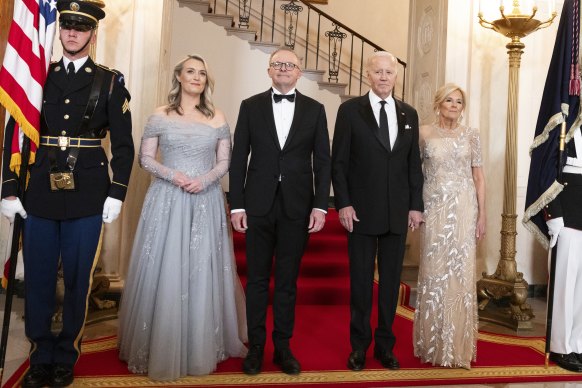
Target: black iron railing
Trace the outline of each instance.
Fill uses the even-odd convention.
[[[233,27],[257,30],[255,41],[283,45],[293,49],[298,53],[303,53],[303,67],[307,70],[323,70],[327,72],[328,82],[343,83],[348,85],[347,95],[360,94],[368,87],[365,77],[364,60],[375,51],[388,51],[381,47],[308,2],[297,0],[211,0],[211,12],[218,14],[231,14],[234,18]],[[404,99],[406,82],[406,63],[398,58],[399,68],[398,84],[394,91],[397,97]],[[349,48],[345,43],[349,38]]]

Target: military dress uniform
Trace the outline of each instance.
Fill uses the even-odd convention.
[[[41,139],[35,162],[30,168],[30,176],[25,196],[25,208],[28,213],[23,232],[23,249],[25,269],[25,323],[26,335],[32,343],[30,364],[52,364],[59,363],[74,365],[80,353],[80,342],[86,315],[92,277],[98,258],[97,252],[102,228],[102,213],[107,196],[124,201],[134,156],[134,147],[131,132],[130,96],[123,84],[123,77],[117,72],[101,67],[104,74],[97,104],[88,125],[89,132],[79,133],[80,124],[87,107],[90,92],[96,72],[100,67],[89,58],[69,80],[62,60],[50,65],[47,81],[44,88],[41,121]],[[70,171],[67,162],[71,149],[78,146],[78,153],[73,172],[75,189],[52,191],[49,176],[52,152],[59,171]],[[63,329],[56,338],[51,332],[51,319],[55,309],[55,291],[59,256],[62,260],[65,288],[63,311]],[[12,172],[5,168],[2,197],[16,195],[17,184]],[[110,165],[114,176],[110,180],[108,169],[109,162],[100,142],[109,129],[112,157]]]
[[[102,217],[105,202],[108,197],[121,201],[125,198],[134,156],[129,96],[120,73],[96,64],[88,56],[86,62],[79,67],[75,73],[66,70],[63,60],[50,64],[44,89],[41,116],[40,143],[34,164],[30,166],[24,204],[28,216],[24,222],[23,237],[23,249],[25,273],[25,332],[32,345],[29,357],[31,365],[63,365],[71,371],[80,354],[80,346],[93,274],[97,262],[102,230]],[[51,331],[51,320],[55,310],[55,291],[59,258],[62,263],[65,291],[62,316],[63,323],[61,332],[55,336]],[[2,188],[2,198],[17,195],[17,177],[9,168],[5,157]],[[69,173],[71,185],[59,186],[50,178],[51,174]],[[100,142],[109,132],[112,157],[110,162]],[[90,6],[82,4],[80,11],[92,18],[85,10]],[[10,145],[11,136],[7,136],[5,144]],[[114,174],[110,180],[109,165]],[[61,6],[61,20],[64,13]],[[62,2],[67,6],[72,2]]]
[[[582,138],[580,127],[574,131],[574,137],[568,144],[566,149],[567,157],[562,176],[563,191],[544,210],[544,216],[549,223],[562,217],[564,226],[558,233],[556,263],[551,343],[550,347],[551,353],[551,359],[566,369],[577,372],[582,372],[582,262],[581,254],[582,250]]]
[[[34,162],[29,168],[29,177],[23,200],[13,198],[19,192],[17,176],[9,167],[10,152],[5,152],[3,174],[1,211],[11,220],[16,212],[25,218],[23,230],[23,249],[25,276],[25,334],[31,343],[30,366],[22,381],[22,387],[66,386],[74,382],[73,367],[78,359],[93,275],[97,263],[103,221],[110,222],[118,215],[125,197],[134,157],[134,149],[129,104],[130,96],[124,85],[123,76],[116,71],[97,65],[88,57],[89,45],[99,22],[105,15],[104,11],[90,1],[78,0],[58,0],[58,6],[61,39],[70,35],[88,37],[79,50],[73,40],[63,46],[65,55],[61,61],[50,64],[43,92],[39,145]],[[55,309],[55,292],[59,259],[61,261],[65,288],[62,313],[62,329],[56,336],[51,331],[51,322]],[[112,157],[110,162],[100,142],[109,133]],[[11,150],[12,134],[7,132],[5,139],[5,150]],[[109,166],[114,174],[110,180]]]

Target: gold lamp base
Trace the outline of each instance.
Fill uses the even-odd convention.
[[[495,278],[496,274],[492,275],[488,275],[484,271],[483,278],[477,282],[477,291],[479,303],[479,320],[498,324],[514,330],[531,330],[533,327],[531,319],[535,316],[529,304],[526,304],[528,288],[528,283],[520,277],[513,282],[502,280]],[[492,303],[489,303],[492,299],[496,301]]]
[[[532,329],[532,319],[534,315],[530,305],[526,303],[528,295],[528,283],[523,278],[523,273],[517,271],[517,264],[515,259],[516,231],[516,224],[517,214],[502,214],[501,247],[501,256],[494,274],[489,275],[485,272],[482,273],[483,278],[477,282],[477,290],[479,313],[480,320],[486,321],[502,325],[515,330],[524,329]],[[495,299],[496,303],[490,303],[491,299]]]

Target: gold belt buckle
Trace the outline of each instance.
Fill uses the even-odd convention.
[[[58,145],[63,152],[67,147],[68,147],[70,143],[69,141],[69,137],[62,136],[58,136]]]

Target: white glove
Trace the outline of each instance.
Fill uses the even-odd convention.
[[[0,210],[3,215],[8,218],[11,224],[14,222],[15,216],[17,212],[24,219],[28,216],[20,200],[17,198],[12,200],[6,199],[1,200]]]
[[[546,223],[548,227],[548,233],[551,237],[550,244],[550,248],[553,248],[556,244],[558,237],[559,234],[564,227],[564,222],[563,217],[559,217],[557,218],[551,219],[547,221],[546,222]]]
[[[122,205],[122,201],[111,197],[107,197],[104,204],[102,218],[103,216],[103,222],[108,223],[112,222],[120,215]]]

